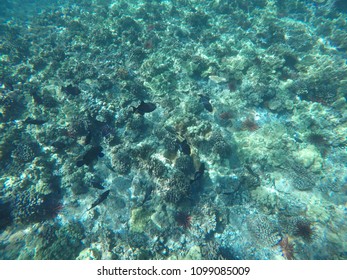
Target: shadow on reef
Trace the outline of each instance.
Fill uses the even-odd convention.
[[[54,177],[51,181],[51,192],[47,195],[32,193],[28,190],[22,191],[16,194],[13,199],[0,200],[0,230],[4,230],[8,226],[14,223],[20,225],[24,225],[41,222],[55,218],[63,209],[63,205],[61,201],[62,197],[60,186],[60,177]]]
[[[13,218],[11,215],[11,204],[10,202],[6,202],[1,199],[0,200],[0,232],[3,230],[13,222]]]

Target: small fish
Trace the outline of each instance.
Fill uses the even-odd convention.
[[[105,166],[111,171],[115,173],[117,173],[117,172],[112,166],[110,163],[104,162]]]
[[[260,176],[253,171],[250,166],[246,164],[245,167],[250,174],[258,179],[260,179]]]
[[[57,149],[63,149],[67,147],[68,145],[67,143],[63,142],[58,140],[58,141],[53,142],[51,145],[53,147]]]
[[[204,173],[205,169],[205,164],[203,163],[201,163],[199,168],[200,169],[196,171],[194,175],[194,179],[190,181],[191,184],[195,183],[195,182],[200,180],[202,177]]]
[[[200,103],[202,103],[204,107],[207,111],[212,112],[213,110],[213,108],[210,102],[209,103],[210,99],[208,96],[200,95],[199,94],[200,98]]]
[[[10,90],[11,91],[15,90],[14,89],[13,85],[11,84],[13,83],[8,82],[4,82],[5,88]]]
[[[233,195],[235,193],[233,192],[224,192],[221,194],[228,195]]]
[[[302,141],[299,136],[296,134],[294,134],[293,137],[295,142],[302,143],[303,143],[303,139]]]
[[[71,84],[65,87],[63,86],[62,85],[61,89],[63,92],[69,95],[75,96],[79,95],[81,91],[77,86],[74,86]]]
[[[108,191],[103,192],[98,198],[91,206],[87,211],[88,211],[95,207],[104,201],[108,196],[110,192],[110,190],[106,190]]]
[[[90,144],[92,137],[92,133],[93,132],[89,131],[85,139],[84,144],[86,145]]]
[[[153,103],[149,103],[151,102],[146,103],[143,101],[141,101],[140,105],[136,106],[138,107],[130,106],[133,108],[133,112],[136,113],[140,113],[138,114],[145,115],[143,114],[148,113],[154,111],[156,109],[156,105]]]
[[[102,152],[102,147],[100,146],[93,146],[84,154],[82,160],[78,160],[77,162],[77,166],[80,167],[84,165],[89,165],[95,160],[99,157],[103,157],[104,155]]]
[[[188,144],[186,139],[184,140],[181,142],[182,141],[178,141],[179,143],[179,147],[180,151],[187,155],[190,155],[191,151],[189,144]]]
[[[25,119],[24,122],[24,123],[28,124],[41,125],[42,125],[47,122],[46,120],[34,119],[33,119],[29,117]]]
[[[142,205],[143,205],[148,201],[151,199],[151,195],[153,190],[153,187],[151,186],[146,190],[144,198],[141,204]]]
[[[205,170],[205,164],[203,163],[201,163],[198,171],[195,172],[194,177],[195,180],[200,180],[198,179],[202,178],[203,175]]]
[[[43,104],[44,102],[43,98],[41,98],[39,94],[38,95],[37,91],[31,90],[33,91],[29,91],[29,93],[32,97],[33,98],[35,103],[38,104]]]

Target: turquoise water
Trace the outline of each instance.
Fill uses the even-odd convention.
[[[341,0],[277,1],[273,0],[155,1],[2,1],[0,5],[0,126],[1,130],[0,147],[0,259],[7,259],[343,259],[347,258],[346,240],[347,172],[347,104],[347,4]]]

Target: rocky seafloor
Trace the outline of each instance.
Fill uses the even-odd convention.
[[[266,0],[211,0],[143,1],[80,0],[76,1],[34,1],[0,1],[0,28],[0,125],[1,129],[0,148],[0,259],[343,259],[347,259],[346,199],[347,195],[347,104],[347,3],[342,0]]]

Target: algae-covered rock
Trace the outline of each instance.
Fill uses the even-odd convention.
[[[191,247],[188,252],[184,257],[185,260],[200,260],[202,259],[201,250],[199,246],[197,245],[195,245]]]
[[[56,227],[52,228],[48,228],[45,232],[41,234],[42,246],[37,248],[36,252],[35,259],[48,260],[69,260],[77,258],[82,247],[82,241],[85,237],[84,228],[80,222],[71,222],[59,228]]]
[[[99,251],[97,249],[93,248],[84,248],[86,249],[82,250],[76,259],[79,260],[99,260],[101,259],[101,255]]]
[[[294,156],[296,161],[301,164],[306,168],[311,168],[313,172],[314,171],[318,171],[321,170],[323,161],[320,154],[317,150],[313,145],[308,145],[307,147],[296,152],[294,152]]]
[[[172,214],[173,210],[170,210],[164,205],[161,204],[157,206],[155,212],[152,214],[151,219],[151,220],[158,229],[165,229],[171,226],[175,221],[173,213]]]
[[[251,195],[252,199],[253,200],[258,203],[261,208],[262,206],[263,211],[270,213],[274,211],[278,205],[278,201],[279,199],[275,191],[272,190],[267,188],[263,188],[259,187],[254,190],[251,191]]]
[[[140,208],[135,208],[131,210],[130,225],[130,231],[140,233],[144,232],[148,228],[149,224],[151,221],[151,216],[153,213],[153,211],[148,209],[144,207],[138,207]]]

